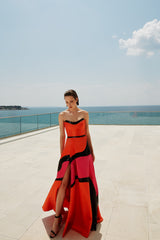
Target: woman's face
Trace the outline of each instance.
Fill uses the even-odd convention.
[[[71,110],[75,108],[76,106],[77,108],[77,103],[78,99],[74,99],[74,97],[72,96],[65,96],[65,99],[64,97],[66,104],[66,106]]]

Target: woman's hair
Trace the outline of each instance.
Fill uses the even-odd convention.
[[[68,90],[64,93],[64,97],[68,96],[72,96],[76,101],[76,98],[78,98],[77,102],[76,102],[78,106],[79,104],[79,99],[77,94],[75,90],[71,89],[69,90]]]

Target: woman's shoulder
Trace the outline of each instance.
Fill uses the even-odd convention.
[[[66,110],[65,110],[59,113],[59,119],[64,119],[64,118],[66,114]]]
[[[87,113],[87,111],[79,108],[79,111],[85,113]]]
[[[66,110],[64,110],[60,112],[59,115],[64,115]]]
[[[69,111],[67,109],[59,113],[59,119],[63,120],[68,119],[69,115]]]
[[[80,109],[79,110],[79,111],[84,118],[87,118],[89,114],[88,113],[86,110]]]

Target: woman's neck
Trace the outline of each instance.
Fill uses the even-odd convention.
[[[77,107],[73,109],[72,110],[68,109],[69,113],[70,113],[74,114],[78,112],[79,108]]]

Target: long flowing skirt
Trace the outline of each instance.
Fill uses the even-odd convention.
[[[101,216],[98,204],[98,188],[95,173],[93,162],[93,158],[90,152],[89,146],[87,142],[84,150],[84,139],[81,145],[79,141],[77,146],[74,139],[74,147],[76,144],[76,151],[71,155],[68,151],[71,147],[72,141],[68,141],[59,161],[56,179],[51,187],[46,199],[42,207],[44,211],[55,210],[56,206],[56,201],[57,193],[62,181],[67,168],[69,164],[71,164],[70,183],[66,191],[65,198],[63,204],[63,212],[65,207],[68,209],[68,212],[64,229],[63,236],[67,233],[70,228],[74,229],[85,237],[88,237],[91,230],[96,230],[96,225],[103,220],[102,216]]]

